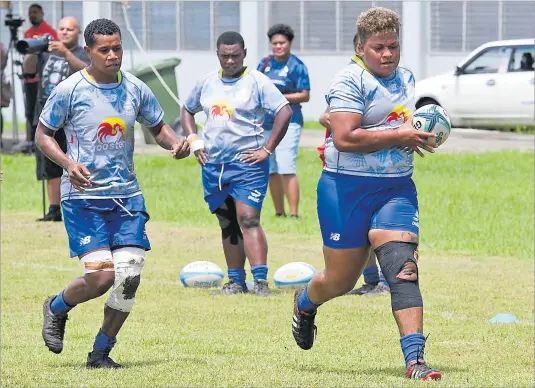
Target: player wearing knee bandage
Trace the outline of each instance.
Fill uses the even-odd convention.
[[[90,66],[60,83],[51,93],[41,114],[36,136],[37,144],[45,156],[65,170],[61,186],[61,204],[72,257],[78,256],[84,269],[84,276],[74,280],[60,294],[47,298],[43,307],[44,320],[42,334],[46,345],[54,354],[62,351],[67,314],[76,305],[105,294],[112,287],[104,312],[104,321],[95,339],[93,350],[88,356],[86,367],[91,368],[117,368],[122,367],[108,356],[115,344],[117,335],[133,306],[145,260],[145,251],[151,248],[145,229],[149,216],[133,169],[134,125],[137,121],[147,126],[160,146],[171,151],[172,157],[179,159],[189,155],[189,146],[185,139],[178,139],[174,131],[163,121],[164,113],[151,90],[141,81],[132,75],[121,70],[122,50],[120,29],[113,21],[99,18],[88,25],[84,34],[86,45],[85,49],[91,61]],[[69,141],[66,154],[62,152],[53,136],[58,128],[63,128]]]
[[[181,122],[198,162],[202,165],[202,180],[205,200],[211,212],[217,216],[222,232],[223,248],[227,264],[229,280],[218,294],[233,294],[247,292],[245,269],[246,256],[244,246],[249,246],[247,256],[255,282],[254,291],[257,296],[271,296],[267,280],[267,243],[265,234],[260,224],[260,215],[268,184],[269,174],[269,157],[285,135],[292,112],[285,97],[265,75],[244,65],[246,53],[243,37],[238,32],[225,32],[217,39],[217,54],[222,69],[207,74],[195,87],[181,109]],[[194,116],[203,110],[207,118],[202,133],[202,139],[197,135]],[[264,119],[267,114],[274,118],[272,136],[266,141],[264,131]]]
[[[425,380],[441,378],[442,373],[427,366],[424,360],[423,305],[419,287],[416,249],[418,245],[419,219],[417,192],[412,178],[414,153],[424,156],[424,151],[433,152],[436,147],[427,139],[435,135],[414,129],[410,118],[415,106],[414,96],[415,80],[411,71],[399,65],[401,53],[399,37],[400,19],[396,13],[386,8],[375,7],[361,14],[357,22],[356,55],[351,63],[334,77],[327,93],[330,133],[325,145],[325,165],[317,187],[318,215],[324,246],[325,270],[316,274],[306,287],[295,294],[292,324],[294,338],[299,347],[306,350],[313,346],[316,331],[315,318],[319,306],[333,298],[344,295],[353,288],[368,261],[371,246],[375,251],[383,273],[390,286],[393,312],[401,337],[400,342],[405,361],[407,378]]]

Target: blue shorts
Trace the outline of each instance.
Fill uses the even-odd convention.
[[[204,192],[204,198],[208,205],[211,212],[214,213],[225,201],[229,195],[235,199],[256,209],[261,210],[264,199],[267,191],[269,175],[269,159],[254,166],[237,160],[232,162],[220,164],[207,164],[202,167],[202,180]]]
[[[297,168],[297,159],[300,139],[301,137],[302,129],[301,125],[294,123],[290,123],[287,131],[284,137],[274,151],[270,158],[270,174],[277,173],[283,175],[287,175],[296,174]],[[273,131],[266,131],[266,143]]]
[[[147,250],[151,249],[144,225],[150,218],[147,212],[143,195],[138,195],[133,197],[120,199],[75,199],[62,201],[62,205],[64,221],[69,240],[70,253],[71,257],[79,256],[88,252],[104,248],[111,249],[122,246],[138,246]]]
[[[410,177],[384,178],[354,176],[323,171],[317,189],[317,210],[324,246],[334,249],[346,249],[362,247],[369,245],[368,232],[372,229],[396,230],[413,232],[418,235],[419,231],[419,220],[417,194],[414,183]]]

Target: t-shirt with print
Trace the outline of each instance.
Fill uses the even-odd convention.
[[[202,132],[209,163],[225,163],[235,160],[242,151],[261,148],[265,144],[264,127],[264,119],[266,114],[276,115],[288,102],[267,76],[257,71],[247,68],[240,77],[232,79],[223,79],[221,71],[215,71],[208,74],[196,85],[185,102],[184,107],[192,114],[204,111],[207,118]]]
[[[358,57],[353,57],[351,63],[333,77],[326,99],[331,113],[338,112],[347,112],[358,113],[362,115],[361,124],[362,128],[369,131],[378,131],[399,128],[409,117],[415,109],[415,80],[411,71],[403,67],[399,66],[391,76],[386,78],[377,77],[368,71],[364,63]],[[340,152],[335,147],[331,136],[326,140],[325,151],[325,170],[344,174],[377,177],[393,177],[410,176],[413,171],[413,152],[399,147],[384,149],[369,153],[353,152]]]
[[[41,106],[42,107],[50,95],[53,89],[62,81],[69,77],[73,72],[68,62],[64,57],[53,52],[44,52],[39,57],[40,83],[38,93],[38,101]],[[70,52],[77,58],[89,65],[90,61],[82,47],[77,46]],[[38,111],[37,117],[40,113]]]
[[[272,56],[266,57],[261,60],[258,65],[257,70],[261,71],[272,80],[276,87],[280,90],[282,94],[290,94],[306,90],[310,90],[310,81],[307,66],[296,56],[291,54],[287,60],[283,62],[279,62]],[[302,126],[304,121],[302,111],[301,104],[298,103],[290,104],[293,113],[290,123],[296,123]],[[274,120],[274,116],[268,116],[265,125],[266,130],[271,130],[273,125]]]
[[[67,154],[72,160],[83,163],[91,174],[90,180],[93,185],[83,191],[77,191],[70,182],[66,173],[62,175],[61,192],[61,200],[73,199],[126,198],[141,194],[133,163],[134,143],[134,126],[135,120],[149,127],[155,126],[163,119],[164,113],[152,91],[140,80],[128,72],[118,72],[118,83],[108,84],[97,84],[85,69],[75,73],[53,89],[40,116],[40,123],[55,131],[63,126],[67,139]]]

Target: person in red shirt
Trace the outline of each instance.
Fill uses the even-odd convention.
[[[23,142],[16,147],[19,151],[27,153],[33,152],[33,145],[35,133],[35,128],[33,125],[35,108],[38,89],[38,75],[37,62],[34,56],[26,56],[24,59],[23,67],[24,77],[25,107],[26,127],[26,142]],[[31,27],[24,33],[24,39],[31,39],[38,38],[46,34],[51,35],[55,41],[59,39],[57,33],[44,19],[44,14],[42,6],[38,4],[33,4],[29,6],[28,17],[31,23]]]

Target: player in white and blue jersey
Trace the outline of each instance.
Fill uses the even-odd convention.
[[[417,254],[419,227],[417,192],[412,179],[414,151],[424,157],[423,151],[433,152],[436,147],[427,139],[435,135],[413,129],[410,118],[414,108],[414,77],[408,69],[398,66],[400,58],[400,18],[394,11],[379,7],[363,12],[357,21],[358,44],[358,57],[335,76],[325,97],[330,109],[331,136],[327,140],[325,150],[325,166],[318,184],[318,216],[323,239],[323,247],[326,269],[316,275],[305,288],[295,293],[292,329],[297,345],[306,350],[313,346],[316,328],[314,322],[318,307],[329,300],[345,294],[353,288],[368,260],[370,245],[374,250],[384,275],[390,286],[392,310],[401,336],[400,342],[406,365],[406,376],[412,379],[431,380],[442,378],[442,373],[427,366],[424,360],[423,304],[418,282]]]
[[[350,295],[377,295],[386,294],[390,292],[389,286],[382,272],[378,267],[375,254],[372,249],[370,251],[367,266],[364,268],[363,273],[364,284],[360,287],[349,292]],[[331,136],[330,126],[330,117],[329,105],[319,118],[319,123],[326,128],[325,141]],[[320,159],[325,162],[324,152],[325,150],[325,143],[318,147],[318,151],[320,155]],[[352,42],[356,53],[357,52],[358,34],[355,35]],[[355,54],[350,60],[350,64],[354,64],[358,62],[359,58]]]
[[[222,34],[217,41],[217,54],[222,69],[208,74],[195,86],[181,110],[181,122],[191,148],[202,167],[202,179],[205,199],[211,212],[216,214],[221,228],[224,253],[227,263],[229,280],[219,293],[228,294],[248,292],[244,264],[247,256],[254,279],[254,291],[257,296],[270,296],[267,278],[267,240],[260,223],[260,215],[268,184],[269,174],[269,157],[285,135],[292,113],[289,102],[264,74],[243,65],[246,52],[242,36],[236,32],[229,31]],[[204,112],[207,118],[200,139],[196,133],[194,114]],[[266,114],[274,116],[272,136],[266,142],[264,131],[264,119]]]
[[[91,62],[88,67],[74,74],[56,86],[47,101],[39,118],[36,141],[43,154],[64,169],[61,187],[61,200],[71,257],[78,256],[84,268],[84,276],[74,280],[57,295],[47,298],[43,306],[44,319],[42,333],[46,345],[54,354],[63,351],[64,333],[68,312],[77,305],[105,294],[112,287],[104,309],[104,319],[86,363],[87,368],[121,368],[108,356],[116,342],[116,337],[133,306],[142,268],[145,263],[145,251],[150,250],[150,244],[144,227],[149,218],[133,166],[134,140],[134,123],[138,121],[148,127],[159,145],[169,150],[176,159],[189,156],[189,146],[185,139],[178,139],[174,132],[163,120],[164,113],[152,91],[141,81],[131,74],[120,70],[123,53],[120,28],[111,20],[99,19],[90,23],[84,32],[85,50]],[[53,136],[60,127],[64,129],[67,139],[67,154],[63,153]]]

